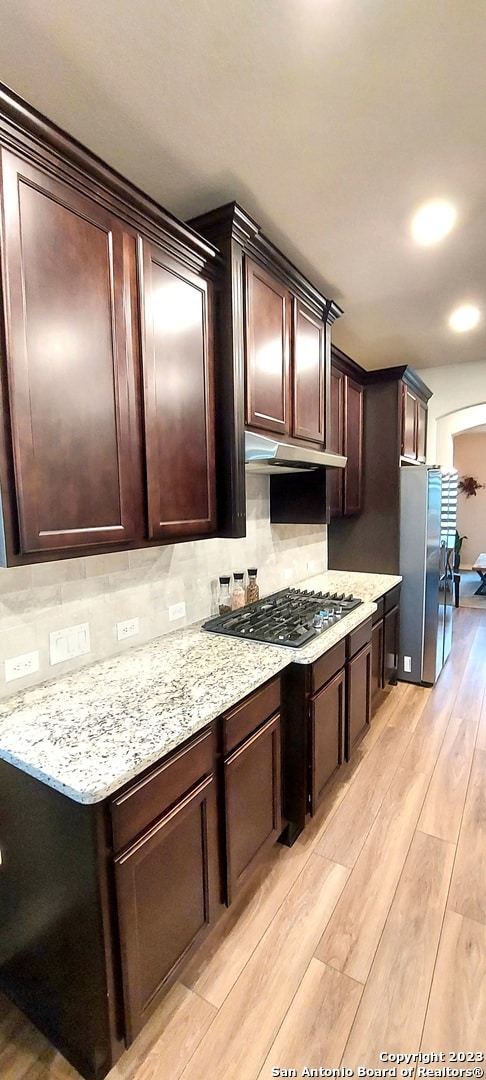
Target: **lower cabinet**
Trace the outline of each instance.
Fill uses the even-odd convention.
[[[280,714],[274,710],[280,706],[280,679],[275,679],[242,702],[233,710],[222,717],[222,766],[224,811],[223,815],[225,862],[225,901],[230,904],[240,885],[266,850],[276,842],[282,827],[281,796],[281,737]]]
[[[383,662],[384,650],[384,639],[383,616],[373,625],[372,630],[371,655],[371,711],[373,716],[381,700],[384,687]]]
[[[341,669],[310,701],[310,753],[311,757],[310,780],[310,809],[312,815],[322,800],[326,785],[343,760],[343,747],[345,708],[345,672]]]
[[[112,806],[114,844],[125,839],[126,830],[138,835],[143,820],[145,828],[128,847],[115,857],[115,875],[120,942],[126,1041],[130,1043],[146,1021],[194,948],[199,944],[211,923],[218,907],[219,891],[215,776],[213,770],[214,744],[212,731],[201,736],[115,800]]]
[[[346,732],[346,760],[351,758],[353,749],[365,733],[369,725],[371,717],[371,640],[348,662],[346,675],[347,687]]]
[[[327,783],[342,763],[344,752],[345,700],[345,639],[331,648],[312,664],[291,664],[282,674],[282,690],[283,806],[284,828],[281,839],[290,846],[305,826],[308,816],[314,814],[324,795]]]
[[[371,711],[373,715],[383,699],[383,692],[397,683],[399,638],[399,611],[400,585],[397,585],[377,601],[377,610],[373,617],[372,641],[371,688]]]
[[[395,685],[397,681],[399,643],[399,606],[395,605],[390,610],[385,613],[384,620],[384,685]]]
[[[346,638],[346,715],[345,754],[346,760],[350,759],[354,747],[365,733],[369,725],[371,717],[372,622],[371,617],[354,629]]]
[[[265,851],[279,839],[291,845],[324,798],[329,781],[352,752],[369,726],[371,693],[393,672],[398,626],[398,593],[391,589],[374,629],[369,618],[311,664],[293,663],[125,787],[98,804],[80,804],[4,761],[0,761],[0,817],[3,860],[0,896],[0,988],[11,997],[87,1080],[102,1080],[140,1030],[220,912],[224,900],[228,905]]]

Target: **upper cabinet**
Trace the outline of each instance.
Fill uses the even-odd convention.
[[[215,528],[215,493],[213,417],[214,413],[212,355],[209,345],[209,330],[211,323],[210,296],[207,281],[183,268],[160,247],[141,240],[140,245],[143,270],[143,346],[145,457],[147,479],[148,535],[151,540],[207,534]]]
[[[290,293],[276,278],[248,259],[246,263],[245,287],[246,309],[245,339],[246,379],[246,425],[267,432],[276,432],[284,436],[290,434],[290,408],[291,402],[289,382],[291,314],[292,298]]]
[[[400,572],[399,549],[400,519],[399,514],[400,468],[412,468],[425,461],[426,451],[425,445],[427,406],[431,391],[410,367],[402,366],[367,372],[361,371],[363,414],[363,465],[360,488],[360,514],[352,519],[340,514],[331,521],[328,536],[328,552],[329,566],[338,569],[395,574]],[[356,417],[348,428],[358,432],[360,411],[356,395],[351,405]]]
[[[362,498],[363,446],[363,411],[364,389],[362,384],[352,377],[359,369],[339,350],[333,348],[332,355],[331,378],[330,447],[334,452],[346,455],[347,463],[344,470],[333,470],[329,475],[329,497],[331,517],[354,516],[361,512]]]
[[[216,530],[214,419],[213,312],[214,249],[9,94],[1,94],[0,115],[2,323],[0,335],[1,367],[0,477],[3,510],[0,563],[8,565],[117,549],[178,538],[205,536]]]
[[[246,308],[245,335],[246,403],[245,425],[270,434],[278,433],[280,437],[303,440],[323,447],[325,443],[327,404],[326,367],[326,327],[324,319],[295,296],[274,274],[270,274],[250,259],[245,258],[245,291]]]
[[[5,150],[1,154],[4,230],[3,250],[8,400],[11,424],[20,552],[25,555],[37,552],[126,543],[134,538],[134,501],[130,451],[130,394],[124,305],[124,265],[123,232],[119,222],[95,203]]]
[[[404,458],[421,463],[425,463],[426,457],[427,406],[427,401],[422,398],[410,387],[406,381],[401,382],[401,454]]]
[[[294,437],[324,445],[326,440],[327,399],[328,395],[327,383],[328,373],[326,369],[326,330],[325,323],[300,301],[296,300],[294,306],[293,368],[292,373],[293,405],[293,425],[292,432]]]
[[[326,299],[262,233],[256,222],[237,203],[231,203],[192,220],[189,224],[218,246],[223,256],[219,297],[218,346],[219,359],[217,379],[218,395],[217,428],[218,450],[227,467],[218,493],[219,531],[223,536],[242,536],[245,530],[244,428],[287,442],[322,449],[329,449],[330,431],[330,334],[332,323],[343,313],[335,303]],[[324,469],[306,476],[271,477],[271,521],[318,523],[326,521],[326,479]]]

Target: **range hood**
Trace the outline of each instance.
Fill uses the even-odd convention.
[[[245,455],[246,471],[254,473],[290,473],[315,470],[322,468],[343,468],[346,464],[347,458],[338,454],[277,441],[265,436],[245,431]]]

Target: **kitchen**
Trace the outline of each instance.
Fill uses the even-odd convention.
[[[268,506],[269,495],[268,480],[259,480],[249,488],[255,517],[251,558],[236,549],[240,541],[199,540],[191,543],[186,561],[179,551],[184,545],[154,549],[137,554],[136,550],[109,556],[97,556],[60,563],[56,578],[56,564],[39,564],[28,567],[15,567],[7,571],[8,575],[24,574],[14,592],[31,587],[31,595],[27,597],[39,626],[44,618],[44,628],[31,639],[31,645],[23,645],[11,651],[13,656],[35,650],[42,636],[42,662],[48,666],[47,636],[57,627],[47,624],[46,609],[57,607],[58,627],[75,626],[92,620],[86,618],[86,605],[100,613],[100,623],[96,644],[113,652],[117,649],[112,637],[112,626],[124,615],[128,621],[139,611],[128,601],[126,611],[114,618],[115,602],[110,610],[113,592],[124,580],[145,591],[147,621],[157,617],[149,612],[154,603],[149,582],[161,580],[159,617],[160,633],[169,628],[168,607],[181,603],[181,580],[193,605],[187,612],[187,622],[204,617],[209,611],[205,597],[204,610],[200,608],[191,558],[204,559],[199,553],[200,546],[211,553],[211,571],[202,577],[213,580],[222,569],[238,569],[253,565],[259,565],[262,588],[265,592],[300,580],[325,568],[325,549],[326,526],[322,524],[311,527],[280,524],[270,526]],[[256,533],[267,538],[267,556],[263,565]],[[72,607],[72,617],[66,622],[66,613],[58,610],[64,603],[77,605],[78,615]],[[309,551],[304,574],[299,568],[298,550]],[[39,585],[45,591],[40,600],[41,608],[36,610],[36,589]],[[63,661],[63,672],[76,665],[74,661]],[[227,550],[231,550],[231,567],[226,562]],[[219,557],[217,545],[226,544]],[[156,570],[155,550],[160,563]],[[280,571],[287,576],[277,580]],[[17,597],[17,604],[22,602],[25,597]],[[225,557],[223,568],[221,554]],[[108,645],[103,643],[108,636]]]

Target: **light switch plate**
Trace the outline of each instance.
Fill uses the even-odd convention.
[[[90,644],[89,623],[84,623],[61,630],[52,632],[49,636],[50,642],[50,664],[52,665],[75,658],[75,657],[86,654],[90,652]]]

